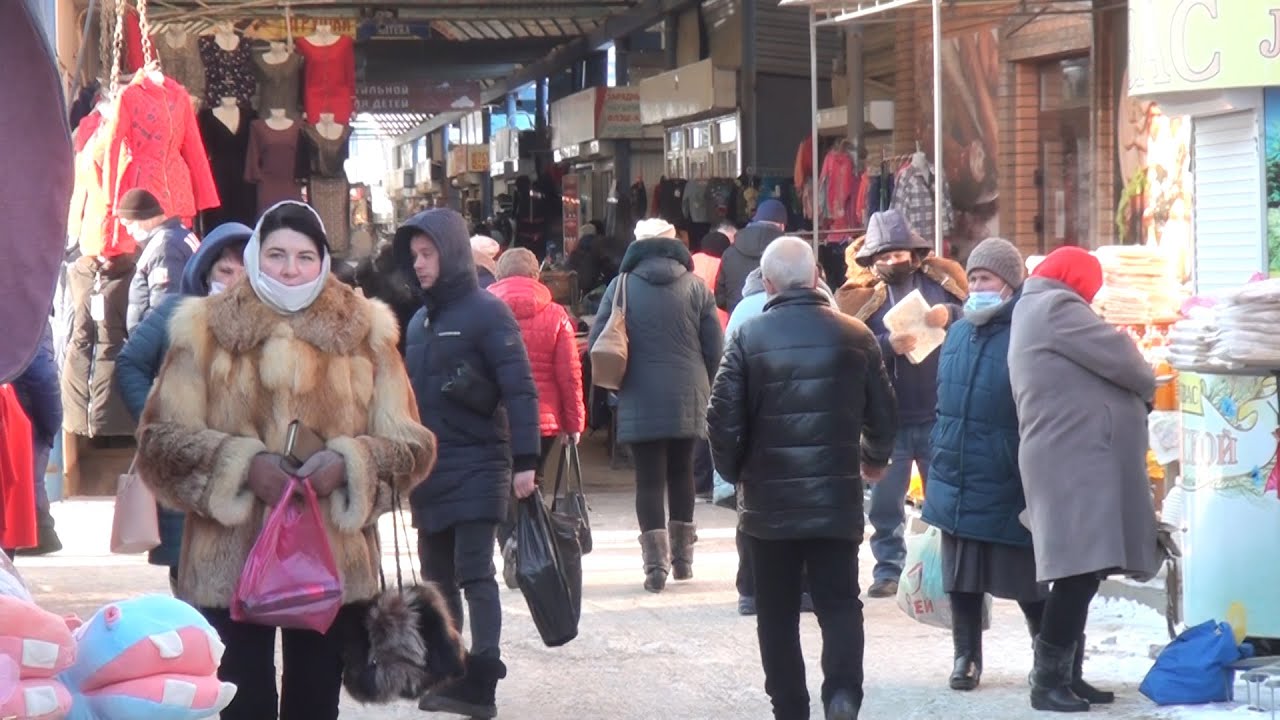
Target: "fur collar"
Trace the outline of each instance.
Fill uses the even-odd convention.
[[[667,258],[673,260],[682,265],[691,273],[694,269],[692,257],[687,247],[680,240],[676,239],[658,237],[639,240],[632,243],[628,248],[622,262],[620,272],[632,272],[645,260],[652,258]]]
[[[277,313],[259,299],[247,281],[241,281],[220,295],[184,302],[170,326],[176,341],[182,335],[206,329],[212,340],[230,352],[238,354],[260,347],[269,337],[285,332],[325,353],[333,355],[353,355],[363,346],[379,347],[389,340],[394,344],[398,338],[398,326],[389,309],[379,301],[364,298],[331,275],[315,302],[303,312],[288,316]]]
[[[863,321],[867,320],[882,307],[888,296],[886,284],[870,269],[850,264],[849,269],[850,275],[846,282],[836,293],[837,303],[842,312]],[[922,260],[921,271],[927,277],[937,283],[948,293],[962,303],[968,299],[967,277],[962,266],[949,259],[930,256]],[[849,246],[846,257],[851,257],[856,243]]]

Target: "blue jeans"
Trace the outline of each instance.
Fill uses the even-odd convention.
[[[882,480],[872,488],[868,519],[874,530],[870,544],[876,562],[873,574],[874,581],[898,580],[902,572],[906,554],[904,534],[906,516],[904,504],[909,488],[913,460],[919,467],[922,479],[927,482],[931,435],[934,423],[930,422],[904,425],[899,428],[891,463]]]

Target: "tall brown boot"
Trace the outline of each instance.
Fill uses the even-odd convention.
[[[692,566],[694,551],[693,547],[697,540],[696,524],[689,522],[671,520],[669,526],[671,548],[672,576],[678,581],[691,579],[693,577]]]
[[[670,570],[670,560],[671,550],[668,531],[663,529],[645,531],[640,535],[639,540],[641,545],[645,576],[644,586],[646,590],[655,593],[661,592],[665,587],[665,583]]]

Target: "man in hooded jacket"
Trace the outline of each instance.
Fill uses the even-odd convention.
[[[420,709],[486,719],[496,717],[495,689],[507,669],[500,659],[501,606],[493,557],[497,526],[506,516],[513,480],[517,497],[524,498],[534,493],[540,446],[538,399],[530,363],[515,316],[502,300],[479,287],[466,220],[454,210],[439,208],[413,215],[396,233],[393,246],[398,267],[414,276],[421,289],[423,307],[412,317],[407,332],[405,360],[423,423],[438,436],[439,458],[427,481],[416,487],[410,497],[424,577],[439,584],[449,605],[455,626],[461,626],[463,592],[466,596],[472,641],[464,678],[422,698]]]
[[[787,212],[781,202],[775,199],[768,199],[760,203],[751,224],[736,233],[731,246],[723,252],[719,271],[715,283],[714,292],[717,307],[731,314],[742,299],[744,285],[749,274],[760,266],[761,258],[768,245],[784,233],[787,221]]]

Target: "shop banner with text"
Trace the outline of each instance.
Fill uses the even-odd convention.
[[[1280,638],[1280,567],[1266,550],[1280,545],[1280,493],[1276,476],[1276,380],[1271,377],[1233,377],[1184,373],[1178,378],[1183,428],[1182,455],[1182,484],[1185,494],[1183,524],[1188,533],[1182,545],[1184,620],[1189,625],[1232,617],[1243,619],[1249,636]]]
[[[1277,85],[1280,79],[1280,3],[1268,0],[1129,0],[1129,39],[1130,95],[1136,95]]]
[[[481,87],[478,82],[445,82],[428,79],[409,79],[404,81],[384,82],[361,82],[356,85],[356,105],[359,112],[386,113],[421,113],[430,114],[479,108],[480,104]]]

